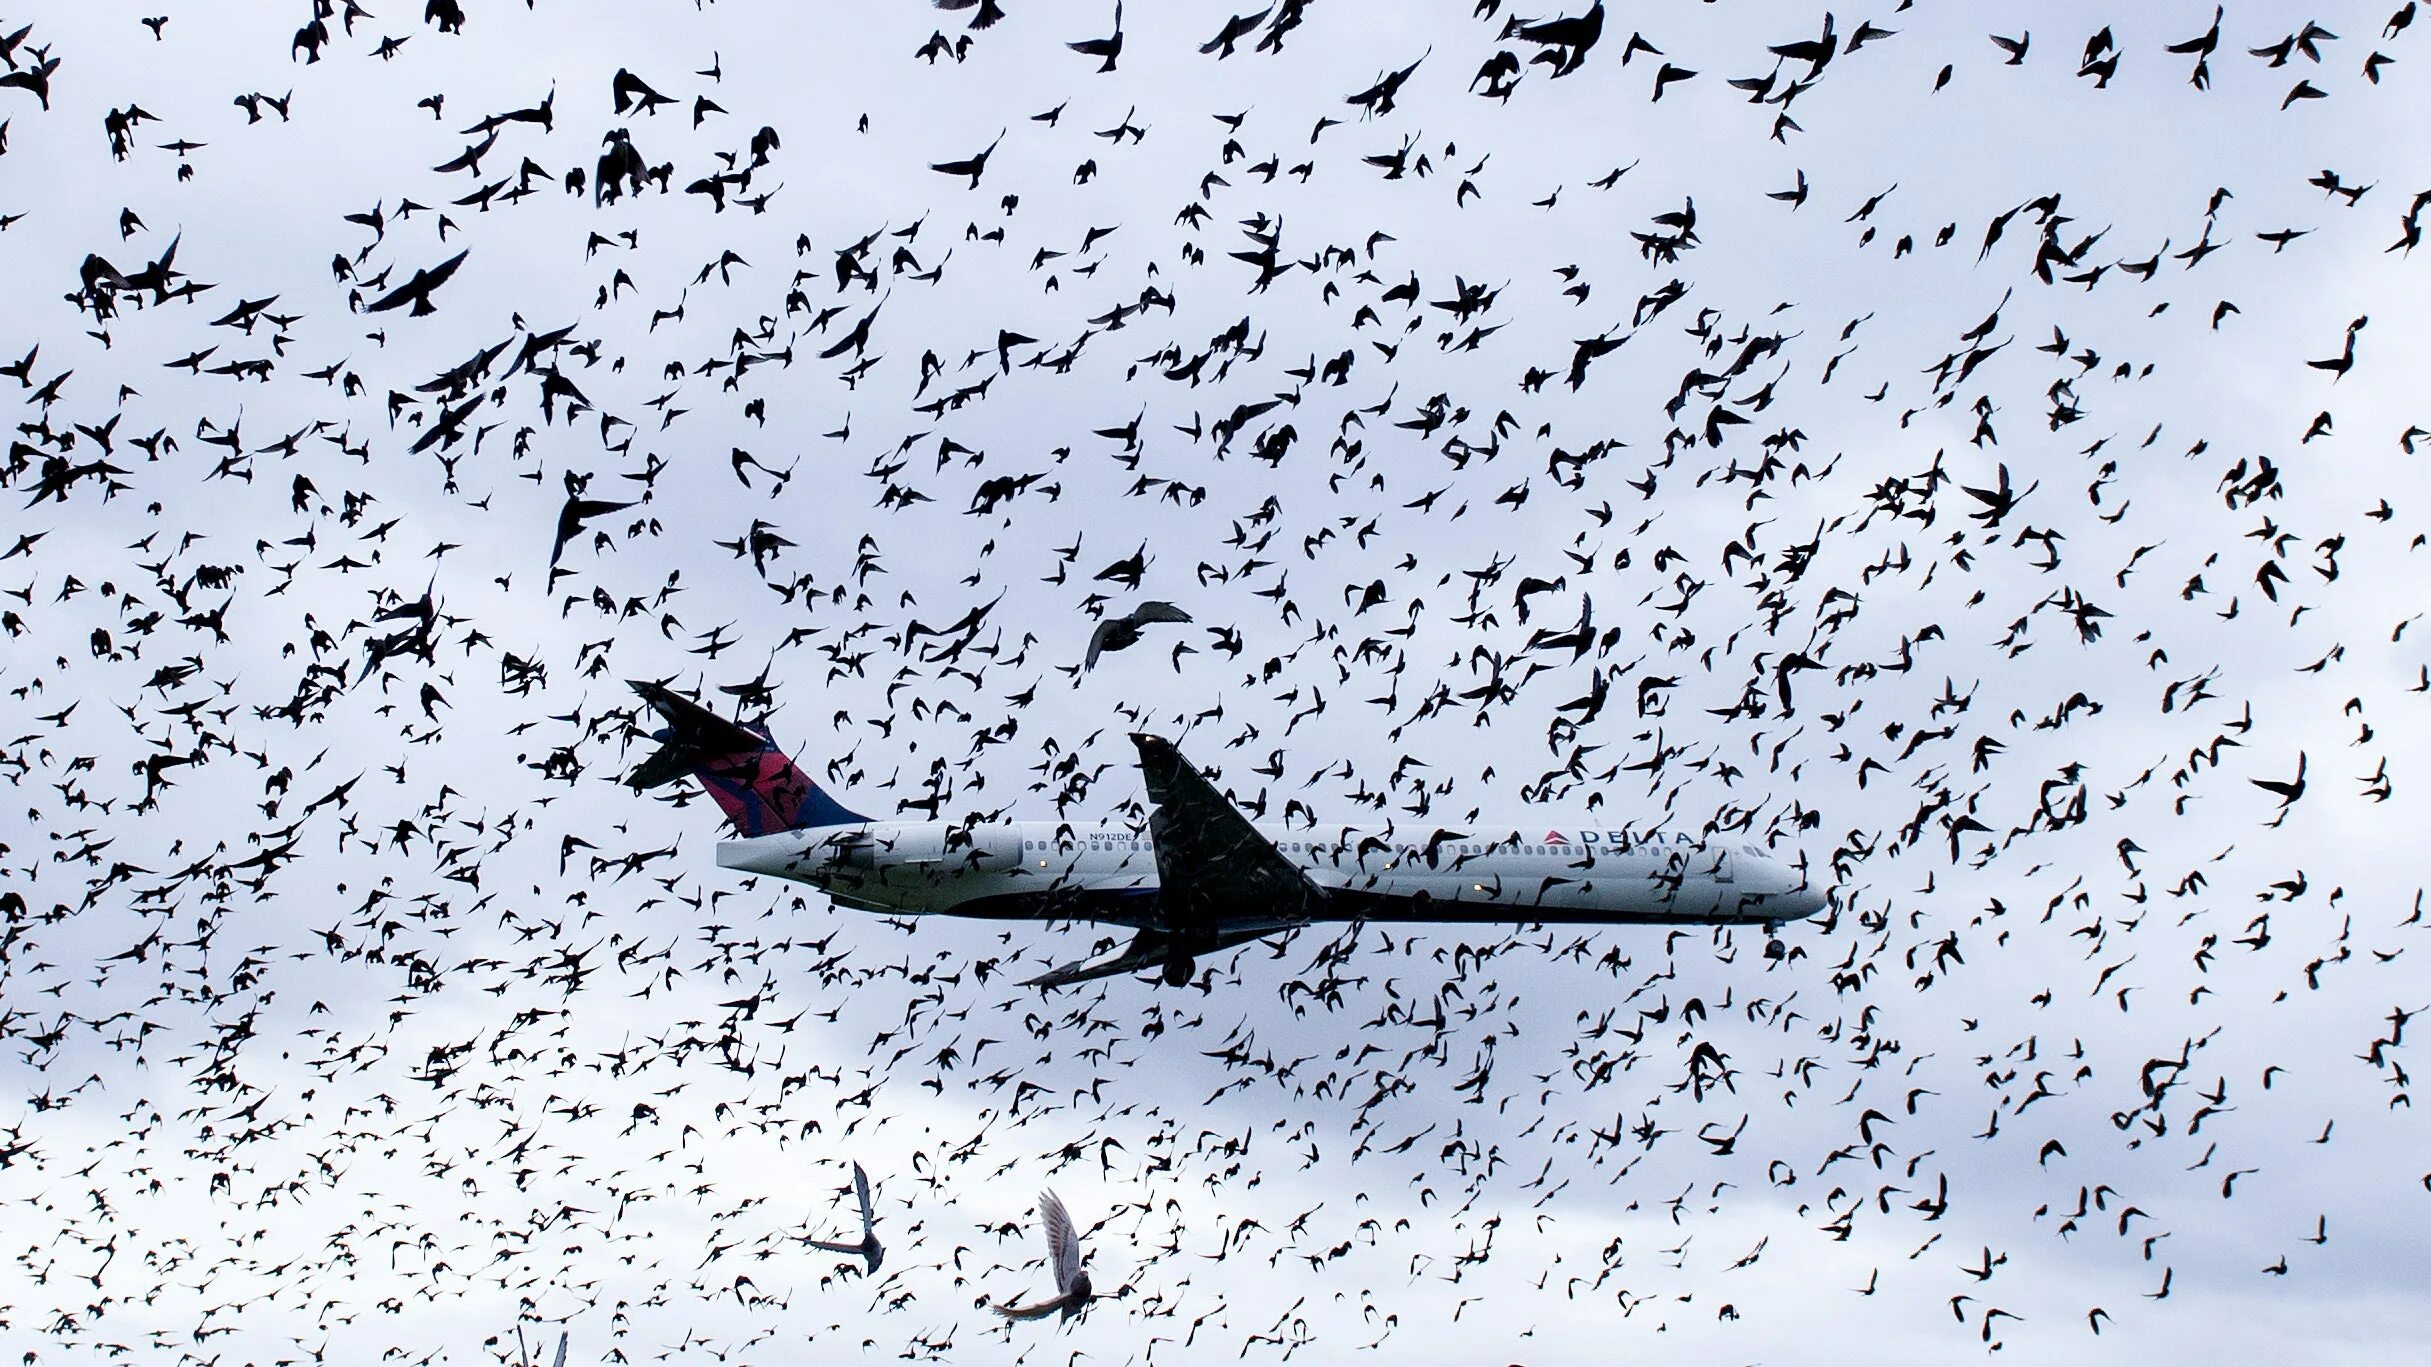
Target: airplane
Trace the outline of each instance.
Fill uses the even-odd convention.
[[[658,682],[629,685],[664,719],[655,750],[625,780],[641,792],[692,777],[723,811],[736,833],[716,848],[720,867],[810,884],[844,907],[877,912],[1036,921],[1087,920],[1130,928],[1135,936],[1117,953],[1058,966],[1021,984],[1046,989],[1156,969],[1173,988],[1191,983],[1201,955],[1324,922],[1764,925],[1767,958],[1783,957],[1777,926],[1821,911],[1829,899],[1802,871],[1758,846],[1665,833],[1530,823],[1501,838],[1446,832],[1422,845],[1349,824],[1297,829],[1252,821],[1162,736],[1133,733],[1152,809],[1145,823],[879,821],[843,806],[794,763],[766,729],[730,721]]]

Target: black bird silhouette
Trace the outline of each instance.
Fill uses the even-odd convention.
[[[2350,323],[2346,330],[2342,353],[2336,357],[2306,361],[2308,367],[2329,372],[2333,375],[2333,383],[2342,378],[2353,366],[2355,360],[2356,338],[2368,323],[2368,316],[2359,316]]]
[[[627,69],[621,67],[612,79],[612,99],[614,112],[622,114],[632,110],[653,115],[657,108],[676,103],[673,99],[658,92],[644,80]]]
[[[1006,17],[1005,11],[993,0],[931,0],[935,7],[942,10],[957,11],[977,9],[968,26],[971,30],[985,30]]]
[[[1630,334],[1623,334],[1617,337],[1608,334],[1574,342],[1574,353],[1566,379],[1569,388],[1575,391],[1583,385],[1589,365],[1596,359],[1617,349],[1629,340]]]
[[[2208,57],[2216,50],[2221,34],[2224,6],[2216,6],[2214,19],[2208,30],[2194,38],[2169,45],[2166,49],[2170,54],[2193,55],[2197,58],[2189,80],[2197,90],[2209,89]]]
[[[1110,581],[1119,583],[1128,589],[1136,590],[1139,586],[1149,561],[1147,544],[1143,542],[1133,555],[1112,563],[1097,573],[1094,578],[1099,581]]]
[[[634,506],[633,501],[612,501],[582,498],[573,487],[573,481],[569,480],[568,497],[559,515],[548,563],[553,573],[567,543],[580,533],[590,520]]]
[[[1987,529],[1995,529],[2023,498],[2039,487],[2039,480],[2022,491],[2014,489],[2006,464],[1998,466],[1996,487],[1989,489],[1961,485],[1964,491],[1983,505],[1983,509],[1968,515],[1981,522]]]
[[[980,152],[971,157],[953,161],[931,164],[930,169],[945,174],[970,177],[968,188],[976,189],[985,170],[990,157],[1005,135],[1005,130],[1000,130],[999,136]]]
[[[2326,98],[2327,92],[2315,86],[2308,80],[2300,80],[2289,92],[2282,102],[2280,109],[2285,110],[2301,100],[2312,100]]]
[[[2284,819],[2287,810],[2304,796],[2307,785],[2306,773],[2307,755],[2300,750],[2297,774],[2287,781],[2259,779],[2248,780],[2253,785],[2280,798],[2279,815],[2269,824],[2275,826]]]
[[[1122,0],[1116,0],[1112,33],[1108,37],[1069,42],[1067,46],[1072,50],[1086,55],[1102,58],[1102,63],[1098,70],[1100,74],[1114,71],[1123,48],[1124,36],[1122,26]]]
[[[432,294],[454,274],[470,252],[461,251],[454,256],[431,268],[417,270],[407,282],[367,306],[366,312],[385,312],[410,302],[412,306],[408,316],[426,316],[436,311],[430,301]]]
[[[1379,117],[1390,114],[1394,110],[1398,92],[1431,52],[1422,53],[1421,57],[1407,66],[1384,74],[1371,86],[1346,98],[1345,102],[1362,108],[1366,117]]]
[[[1505,41],[1514,38],[1564,50],[1558,53],[1539,54],[1537,61],[1552,59],[1553,77],[1558,78],[1578,70],[1587,54],[1600,39],[1605,21],[1604,0],[1596,0],[1589,11],[1582,15],[1537,21],[1525,21],[1515,17],[1508,21],[1501,35]]]
[[[1271,5],[1254,13],[1229,17],[1216,36],[1201,45],[1199,51],[1203,54],[1215,54],[1220,60],[1234,55],[1236,43],[1256,30],[1273,10]]]
[[[1771,46],[1769,52],[1784,59],[1809,62],[1810,68],[1806,78],[1810,81],[1827,66],[1839,50],[1833,13],[1827,12],[1824,19],[1823,30],[1818,38]]]
[[[49,110],[50,79],[60,66],[60,58],[51,57],[21,69],[15,69],[0,77],[0,88],[15,88],[27,90],[37,96],[43,110]]]
[[[1189,613],[1168,602],[1149,600],[1142,603],[1125,616],[1104,620],[1095,628],[1089,643],[1084,669],[1092,669],[1102,653],[1127,649],[1138,642],[1146,626],[1157,623],[1189,623],[1194,620]]]

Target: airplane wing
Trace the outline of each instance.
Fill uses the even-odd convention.
[[[1318,913],[1326,892],[1288,859],[1161,736],[1133,734],[1153,808],[1149,824],[1158,870],[1161,925],[1141,929],[1127,947],[1105,958],[1064,964],[1021,984],[1043,988],[1067,986],[1106,977],[1170,967],[1195,955],[1231,947],[1283,931]]]
[[[1123,949],[1109,957],[1096,960],[1082,960],[1059,966],[1019,984],[1025,987],[1049,988],[1062,987],[1114,976],[1161,970],[1171,961],[1177,937],[1160,930],[1144,929]],[[1193,952],[1212,952],[1281,932],[1282,927],[1265,925],[1217,932],[1207,939],[1192,941]]]
[[[1158,868],[1163,915],[1169,929],[1189,935],[1216,931],[1227,922],[1254,918],[1268,924],[1311,914],[1324,892],[1289,860],[1161,736],[1133,734],[1151,801],[1156,805],[1149,824]]]

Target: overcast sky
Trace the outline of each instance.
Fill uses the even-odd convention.
[[[2209,6],[1630,4],[1565,76],[1490,5],[1310,3],[1280,42],[1202,54],[1233,10],[1194,1],[1126,6],[1115,70],[1067,47],[1113,31],[1114,6],[1014,0],[990,29],[929,6],[468,0],[456,34],[394,0],[307,52],[308,6],[47,5],[10,56],[50,88],[0,87],[0,362],[24,357],[0,559],[0,758],[20,797],[0,820],[0,1348],[47,1361],[121,1344],[156,1361],[494,1361],[563,1327],[575,1361],[849,1359],[1591,1361],[1652,1352],[1712,1361],[2393,1360],[2419,1341],[2430,1186],[2404,1016],[2431,1005],[2419,907],[2425,676],[2424,267],[2401,244],[2430,175],[2416,35],[2378,6],[2232,6],[2194,83]],[[1014,981],[1089,952],[1102,927],[877,919],[714,867],[715,813],[631,792],[630,677],[716,690],[766,677],[777,735],[848,804],[877,816],[1137,817],[1131,730],[1164,732],[1244,803],[1403,835],[1656,825],[1768,843],[1835,890],[1777,965],[1732,932],[1365,927],[1222,955],[1205,991],[1120,979],[1043,999]],[[1003,1324],[984,1307],[1045,1289],[1039,1189],[1071,1206],[1105,1300],[1076,1325]],[[605,205],[563,187],[619,130],[669,183]],[[1151,598],[1195,617],[1080,671],[1095,615]],[[799,1242],[850,1237],[852,1162],[877,1186],[880,1276]],[[569,476],[629,509],[595,519],[548,565]],[[462,251],[429,316],[358,309]],[[190,300],[81,286],[157,262],[172,245]],[[581,408],[512,366],[526,337],[571,326],[552,362]],[[426,597],[435,651],[374,657]],[[672,101],[653,115],[611,105],[620,69]],[[433,378],[504,345],[459,400]],[[917,634],[982,612],[961,656]],[[1415,63],[1385,110],[1349,100]],[[465,400],[462,439],[411,448]],[[1569,385],[1581,342],[1626,337]],[[977,182],[929,169],[995,148]],[[1767,51],[1831,34],[1829,63]],[[1142,551],[1137,589],[1094,576]],[[1594,649],[1532,648],[1586,622]],[[105,120],[142,110],[120,158]]]

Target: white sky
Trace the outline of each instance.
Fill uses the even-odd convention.
[[[1729,87],[1825,26],[1811,5],[1630,4],[1571,77],[1529,64],[1507,103],[1468,90],[1504,23],[1460,5],[1312,4],[1279,53],[1199,54],[1228,7],[1135,3],[1115,73],[1064,46],[1108,32],[1112,6],[1015,0],[961,61],[912,54],[970,17],[914,4],[472,3],[456,36],[393,0],[306,66],[288,52],[307,6],[44,5],[15,60],[58,59],[50,100],[0,87],[1,361],[41,348],[16,396],[29,443],[0,560],[0,754],[21,798],[1,821],[0,1349],[47,1359],[493,1361],[564,1325],[578,1361],[944,1359],[1594,1361],[1655,1351],[1697,1360],[1939,1362],[2000,1347],[2034,1359],[2391,1361],[2420,1338],[2426,1150],[2392,1016],[2429,1005],[2418,906],[2424,588],[2423,267],[2389,246],[2430,177],[2415,32],[2383,37],[2386,7],[2320,6],[2320,58],[2263,59],[2296,12],[2233,6],[2202,91],[2187,81],[2206,6],[1838,9],[1833,32],[1897,31],[1836,56],[1790,114]],[[1097,927],[884,922],[713,868],[713,814],[625,790],[625,677],[739,685],[767,668],[780,735],[860,809],[889,816],[944,763],[947,814],[1052,815],[1051,764],[1078,750],[1086,818],[1140,799],[1125,731],[1161,729],[1245,799],[1372,823],[1385,790],[1398,831],[1750,819],[1837,879],[1843,910],[1769,967],[1748,935],[1369,928],[1328,974],[1320,935],[1225,957],[1210,994],[1118,981],[1042,1001],[1011,982],[1087,951]],[[598,360],[557,357],[594,411],[548,425],[528,372],[485,400],[447,488],[416,387],[487,347],[567,324]],[[1046,1286],[1033,1197],[1047,1185],[1080,1220],[1103,1301],[1078,1325],[1002,1325],[983,1305]],[[432,588],[444,645],[285,719],[315,650],[354,681],[385,608]],[[171,242],[202,296],[96,324],[67,302],[88,252],[132,274]],[[428,317],[354,315],[330,259],[373,276],[469,254]],[[602,208],[553,188],[620,127],[675,186]],[[660,460],[652,500],[571,543],[554,594],[544,566],[569,472],[616,500]],[[1093,591],[1194,613],[1079,676]],[[1988,222],[2051,194],[2091,284],[2036,282],[2034,209],[1977,262]],[[849,1236],[853,1160],[876,1182],[886,1266],[872,1283],[797,1240]],[[768,126],[783,143],[749,185],[764,215],[681,192]],[[475,177],[439,173],[478,120],[556,90],[554,131],[510,122]],[[111,415],[117,478],[29,508],[45,455],[86,462]],[[1568,390],[1570,354],[1676,277],[1686,292]],[[1195,386],[1160,373],[1245,318],[1263,353]],[[1243,221],[1264,217],[1290,260],[1358,252],[1252,293]],[[904,643],[1002,595],[957,676]],[[1456,278],[1496,290],[1475,350],[1441,350]],[[765,580],[817,589],[786,601],[727,549],[759,519],[789,540]],[[1631,238],[1694,197],[1697,245],[1659,266]],[[1753,335],[1779,352],[1666,413],[1687,372],[1723,370]],[[999,329],[1027,335],[983,399],[933,416],[913,406],[994,374]],[[1225,453],[1179,432],[1289,391]],[[266,384],[166,366],[203,348],[276,363]],[[836,291],[835,252],[874,232],[878,291]],[[529,158],[547,174],[517,203],[450,205]],[[883,299],[858,384],[821,352]],[[1389,114],[1366,120],[1344,98],[1424,56]],[[1980,367],[1937,391],[1931,370],[1996,310]],[[620,67],[677,101],[653,118],[611,112]],[[1597,666],[1616,671],[1601,715],[1548,739]],[[1526,651],[1591,608],[1603,654]],[[1994,532],[1969,519],[2003,467],[2025,496]],[[283,341],[209,322],[272,295]],[[1004,131],[979,187],[930,171]],[[2122,56],[2107,89],[2075,71],[2106,24]],[[1772,667],[1799,649],[1818,659],[1782,717]],[[1041,487],[972,517],[983,480],[1034,473]],[[793,360],[721,371],[739,327]],[[116,161],[101,123],[131,102],[153,116]],[[1733,1087],[1684,1087],[1701,1044],[1727,1057]],[[1767,434],[1805,434],[1748,505]],[[2259,504],[2223,498],[2266,457],[2282,483]],[[1090,576],[1146,545],[1137,594]],[[209,476],[239,423],[251,481]],[[546,665],[546,685],[509,693],[506,655]],[[1143,414],[1136,470],[1101,436]],[[1091,324],[1153,286],[1173,308]],[[1282,422],[1298,441],[1271,466],[1250,453]],[[2059,595],[2110,614],[2081,641]],[[180,755],[152,808],[139,764]],[[291,91],[291,122],[230,104]],[[1350,349],[1347,384],[1294,379]],[[2351,371],[2318,370],[2363,315]],[[1019,364],[1088,339],[1067,372]],[[1704,442],[1717,396],[1748,421]],[[2032,28],[2022,66],[1984,38]]]

